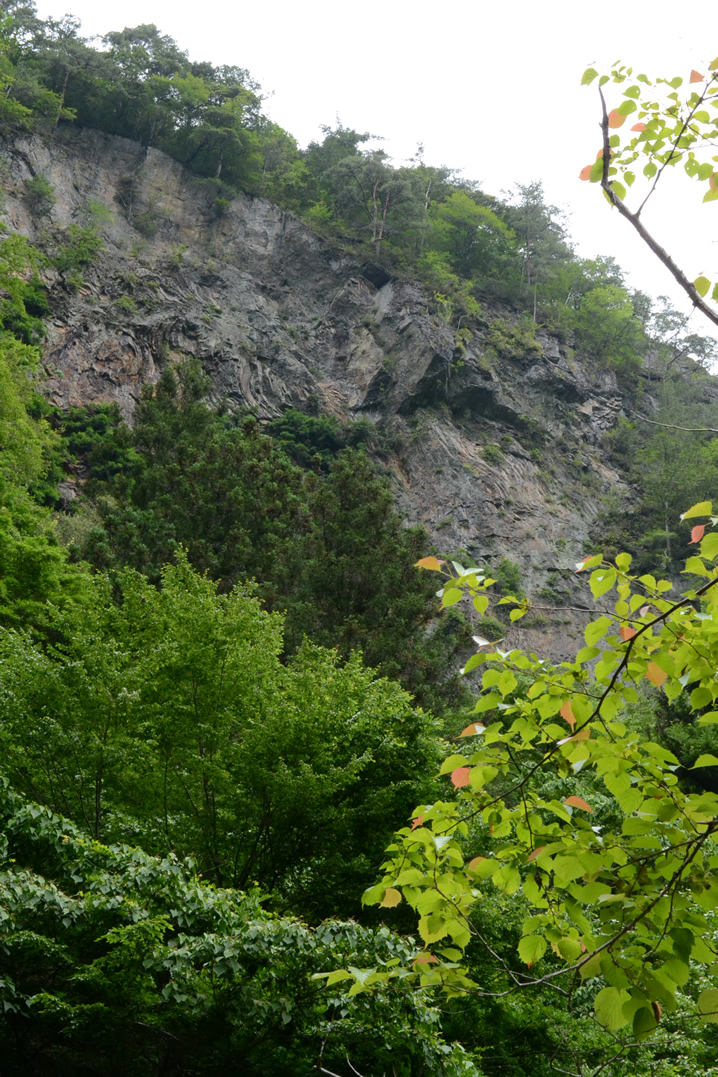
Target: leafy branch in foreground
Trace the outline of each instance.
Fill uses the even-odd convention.
[[[713,977],[718,966],[711,915],[718,901],[718,795],[707,791],[686,792],[679,781],[680,762],[668,749],[645,740],[623,720],[645,690],[661,692],[670,703],[687,692],[700,726],[718,724],[718,593],[718,532],[710,501],[685,512],[684,518],[709,517],[709,524],[694,526],[692,539],[700,551],[687,562],[686,571],[697,582],[676,599],[669,596],[673,584],[650,575],[630,576],[630,555],[620,554],[612,564],[597,555],[580,562],[578,571],[591,570],[590,586],[595,601],[616,591],[616,603],[585,628],[585,645],[572,660],[554,666],[520,650],[502,651],[479,639],[480,651],[467,662],[465,672],[485,664],[475,721],[459,735],[468,746],[447,756],[440,771],[448,778],[452,798],[418,807],[390,847],[382,881],[365,893],[364,902],[390,908],[404,901],[418,913],[422,947],[402,967],[332,973],[329,979],[354,978],[353,993],[396,979],[443,988],[448,994],[485,993],[462,965],[465,948],[477,935],[471,912],[495,888],[509,895],[522,891],[525,913],[517,954],[526,969],[509,969],[510,987],[503,994],[531,985],[552,985],[569,997],[583,984],[597,989],[593,1006],[599,1022],[611,1031],[630,1025],[639,1040],[657,1028],[663,1009],[675,1009],[678,990],[687,991],[691,962],[705,966]],[[477,570],[426,558],[423,567],[443,572],[442,609],[468,594],[481,612],[486,608],[488,580]],[[697,1014],[706,1022],[718,1022],[718,987],[707,986],[697,998]],[[718,766],[718,757],[703,753],[691,770]],[[528,610],[509,597],[514,621]]]
[[[718,325],[718,311],[704,300],[711,288],[711,281],[701,274],[692,282],[642,223],[641,214],[665,171],[681,163],[687,175],[707,184],[703,202],[718,200],[718,157],[715,153],[718,128],[718,57],[710,64],[708,76],[694,70],[690,72],[689,87],[705,84],[700,91],[692,87],[685,95],[678,94],[684,80],[680,77],[651,81],[644,73],[633,78],[632,68],[618,65],[609,75],[601,75],[593,68],[586,69],[581,83],[589,86],[597,77],[602,113],[602,146],[594,163],[582,169],[579,178],[600,184],[608,201],[632,226],[668,270],[693,303],[713,324]],[[642,171],[650,186],[638,209],[633,211],[625,204],[626,186],[615,177],[620,172],[628,188],[632,187],[637,177],[633,168],[645,158]],[[602,87],[611,82],[627,86],[623,91],[624,101],[616,108],[608,110]],[[631,136],[622,144],[621,137],[613,132],[622,127],[628,116],[635,115],[637,122],[630,128]],[[718,282],[712,284],[711,300],[718,301]],[[662,86],[669,90],[664,101],[657,101]]]

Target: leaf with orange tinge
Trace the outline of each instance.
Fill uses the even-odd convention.
[[[718,188],[718,174],[714,172],[709,178],[709,187],[714,190]]]
[[[584,810],[592,813],[594,811],[586,801],[576,795],[572,795],[564,800],[564,804]]]
[[[660,1004],[656,1001],[652,1001],[651,1004],[656,1022],[660,1024],[662,1013],[662,1009]]]
[[[421,963],[438,963],[438,959],[432,954],[428,953],[429,954],[421,954],[416,957],[414,961],[414,965]]]
[[[487,858],[482,856],[477,856],[467,863],[466,869],[472,873],[478,870],[480,863],[486,861]]]
[[[527,862],[530,862],[536,859],[547,846],[541,846],[536,848],[532,851],[528,857]]]
[[[461,767],[454,770],[451,774],[451,780],[454,786],[457,788],[463,787],[469,785],[471,774],[470,768],[466,767]]]
[[[608,127],[611,129],[619,129],[625,122],[626,116],[622,114],[616,109],[613,109],[608,115]]]
[[[397,889],[389,887],[386,891],[379,907],[392,908],[398,905],[402,900],[402,895]]]
[[[559,712],[561,716],[569,725],[572,730],[575,726],[576,720],[572,708],[571,701],[565,701]]]
[[[646,128],[646,124],[642,123],[636,123],[631,127],[631,131],[642,132]]]
[[[651,683],[660,688],[667,678],[667,674],[654,662],[649,662],[645,676]]]
[[[621,625],[619,628],[619,633],[621,638],[624,642],[636,635],[636,630],[632,626],[628,625]]]
[[[561,739],[556,743],[560,746],[567,743],[575,741],[581,741],[590,739],[591,734],[589,728],[585,728],[574,734],[574,735]]]
[[[705,81],[705,76],[696,70],[692,69],[690,75],[689,82],[690,84],[697,83]]]
[[[413,820],[411,828],[412,831],[423,824],[423,820],[424,818],[423,814],[418,816]]]
[[[703,536],[706,529],[706,525],[696,525],[691,532],[691,537],[690,541],[692,544],[699,543]]]
[[[468,726],[461,732],[459,736],[462,737],[477,735],[483,733],[486,727],[479,723],[474,723]]]
[[[583,181],[589,181],[591,172],[593,166],[589,164],[582,169],[579,174],[579,179]]]
[[[417,567],[429,570],[439,571],[445,562],[441,561],[434,556],[428,556],[421,559],[415,563],[414,567]]]

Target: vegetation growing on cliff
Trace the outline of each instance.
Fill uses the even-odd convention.
[[[558,216],[533,184],[506,205],[422,161],[397,170],[359,134],[340,128],[304,152],[261,116],[259,91],[245,71],[194,64],[152,26],[107,35],[104,51],[88,48],[71,23],[39,22],[31,5],[6,4],[0,116],[8,131],[32,125],[51,134],[64,122],[92,123],[164,149],[215,183],[217,213],[233,187],[277,198],[335,236],[430,281],[441,316],[469,335],[487,294],[509,298],[526,313],[518,334],[497,326],[493,344],[509,361],[542,321],[635,385],[637,372],[660,370],[663,415],[675,418],[649,438],[627,422],[613,448],[636,457],[647,523],[658,518],[661,555],[670,568],[687,542],[700,550],[687,569],[706,581],[671,603],[669,582],[629,577],[629,558],[594,565],[591,588],[600,600],[616,585],[619,604],[587,629],[585,649],[557,668],[518,652],[485,651],[468,665],[486,664],[476,721],[447,750],[438,725],[395,681],[443,708],[459,701],[446,671],[462,622],[445,617],[446,632],[426,633],[432,584],[411,566],[426,538],[400,526],[387,484],[362,450],[368,432],[289,412],[269,428],[208,406],[202,373],[191,363],[169,372],[142,399],[132,431],[108,408],[54,412],[34,392],[45,301],[36,252],[15,236],[0,240],[0,582],[0,746],[9,783],[1,779],[0,1043],[7,1072],[345,1074],[543,1077],[557,1071],[684,1077],[707,1073],[716,1056],[715,758],[710,751],[715,672],[713,532],[674,519],[679,507],[711,482],[712,431],[697,432],[689,468],[678,431],[703,375],[651,317],[644,297],[628,293],[615,264],[573,259]],[[57,545],[46,505],[65,456],[89,477],[72,564]],[[481,616],[490,604],[480,572],[455,566],[441,597],[450,612],[468,589]],[[361,910],[354,896],[372,877],[389,831],[421,803],[393,845],[383,880],[368,895],[383,911]],[[515,620],[525,607],[516,565],[504,558],[496,579]],[[65,245],[70,274],[97,253],[97,232],[78,229]],[[26,192],[31,213],[52,219],[52,190],[37,181]],[[378,916],[411,930],[407,904],[420,913],[419,942],[378,927]],[[456,995],[439,1011],[431,991],[441,981]],[[665,490],[671,473],[682,479],[673,504]],[[645,557],[656,535],[632,537]],[[663,689],[657,706],[635,684]]]

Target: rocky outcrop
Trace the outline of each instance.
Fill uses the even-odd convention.
[[[614,424],[623,404],[614,376],[577,359],[566,345],[540,332],[534,341],[509,311],[486,310],[483,326],[458,347],[454,328],[434,313],[422,287],[328,244],[295,217],[260,199],[240,196],[219,211],[211,187],[159,152],[98,132],[67,130],[51,142],[28,138],[6,146],[6,224],[41,243],[43,230],[67,229],[92,217],[103,231],[105,251],[76,279],[52,271],[48,277],[53,312],[45,351],[50,393],[60,405],[116,400],[128,418],[143,384],[155,380],[164,364],[195,354],[212,378],[215,394],[268,420],[288,407],[370,420],[381,434],[382,457],[394,477],[398,503],[407,521],[424,523],[439,550],[494,565],[504,556],[520,565],[525,591],[548,594],[547,607],[574,593],[573,563],[587,552],[589,531],[603,494],[622,485],[601,449],[602,434]],[[557,656],[569,650],[580,625],[574,614],[547,610],[513,628],[511,642]],[[24,180],[41,173],[54,185],[56,200],[49,220],[33,220],[23,201]]]

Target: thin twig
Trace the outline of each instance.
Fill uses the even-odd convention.
[[[632,412],[634,417],[648,423],[654,425],[664,428],[687,432],[709,433],[718,434],[718,429],[705,427],[697,428],[688,428],[671,424],[663,423],[652,420],[636,412]]]

